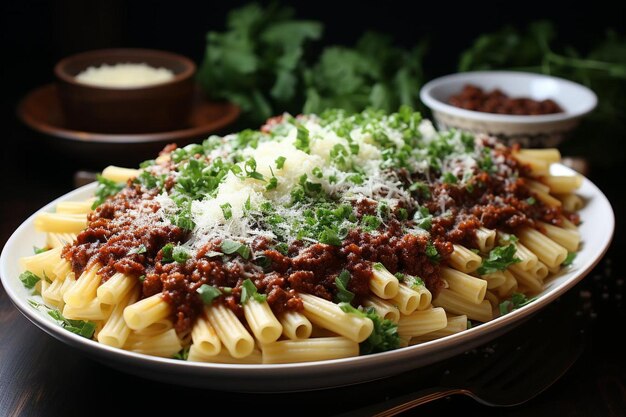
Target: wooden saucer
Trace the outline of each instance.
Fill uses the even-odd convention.
[[[56,85],[48,84],[32,91],[18,104],[17,115],[25,124],[42,134],[38,138],[54,152],[61,155],[65,161],[80,169],[99,170],[110,164],[131,167],[135,167],[142,161],[155,158],[167,144],[174,143],[181,147],[194,142],[200,142],[211,134],[221,134],[228,133],[226,128],[236,121],[240,113],[239,107],[233,104],[224,102],[213,102],[206,99],[198,87],[195,92],[194,101],[187,124],[178,130],[162,132],[115,134],[82,131],[70,128],[64,119]]]

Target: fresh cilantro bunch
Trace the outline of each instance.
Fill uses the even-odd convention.
[[[354,48],[335,46],[324,49],[316,64],[305,70],[304,79],[306,86],[306,100],[303,105],[303,113],[320,113],[329,108],[340,108],[350,112],[358,112],[368,108],[383,110],[388,113],[396,111],[402,105],[420,108],[419,89],[423,83],[422,58],[426,49],[426,43],[421,43],[409,51],[394,47],[390,37],[370,32],[363,35]]]
[[[260,124],[270,117],[286,111],[292,113],[320,113],[329,108],[340,108],[354,113],[371,107],[390,113],[404,105],[420,108],[419,90],[423,82],[422,61],[426,43],[421,43],[410,51],[392,46],[391,38],[378,34],[366,33],[353,48],[338,46],[326,47],[317,57],[311,47],[312,41],[321,40],[324,25],[316,21],[293,19],[293,9],[271,5],[265,8],[253,3],[232,11],[228,16],[226,32],[208,32],[205,56],[198,72],[198,81],[212,98],[229,100],[239,105],[249,125]]]
[[[259,123],[276,114],[286,111],[296,114],[302,109],[296,105],[303,100],[298,93],[302,91],[301,76],[305,47],[308,43],[321,37],[323,28],[321,22],[293,19],[293,10],[272,4],[266,8],[254,3],[232,11],[228,16],[226,32],[208,32],[205,56],[198,72],[198,80],[210,96],[231,101],[239,105],[250,121]]]

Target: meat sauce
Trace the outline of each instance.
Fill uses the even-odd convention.
[[[143,298],[160,293],[171,306],[176,330],[182,333],[188,332],[204,306],[196,291],[205,283],[222,289],[223,296],[213,302],[222,302],[239,316],[244,317],[240,301],[242,282],[251,279],[260,293],[266,294],[268,302],[275,314],[288,310],[301,311],[303,306],[297,292],[306,292],[331,301],[336,295],[335,279],[344,269],[351,274],[347,289],[355,294],[354,304],[370,294],[371,263],[380,262],[392,273],[400,272],[421,277],[428,289],[436,295],[443,285],[439,271],[439,263],[426,256],[427,234],[411,233],[406,230],[414,225],[411,220],[400,220],[394,214],[375,232],[366,232],[356,227],[349,231],[340,246],[296,241],[290,245],[286,254],[279,252],[268,238],[257,237],[251,245],[252,257],[246,260],[237,255],[220,255],[221,240],[213,240],[201,247],[194,256],[181,263],[164,261],[162,248],[169,243],[176,245],[188,241],[189,233],[160,219],[158,212],[159,205],[154,199],[157,194],[129,181],[125,189],[99,206],[88,218],[88,228],[79,234],[74,244],[65,247],[63,253],[77,276],[86,268],[96,263],[103,265],[99,272],[103,283],[116,273],[123,273],[141,280]],[[513,231],[521,225],[535,226],[534,218],[558,225],[561,213],[560,209],[547,207],[538,200],[531,204],[532,193],[525,187],[523,177],[512,181],[496,176],[478,172],[469,188],[439,182],[430,187],[430,198],[420,202],[432,213],[442,214],[442,209],[450,214],[433,218],[430,237],[438,253],[438,261],[445,263],[453,250],[452,243],[461,243],[474,248],[475,229],[482,226]],[[357,217],[376,212],[376,203],[369,199],[353,203]],[[525,168],[520,166],[507,154],[503,154],[504,164],[523,172]],[[262,257],[265,261],[262,267],[258,261]]]
[[[518,115],[540,115],[547,114],[562,113],[563,109],[553,100],[549,99],[539,101],[524,97],[512,98],[508,96],[498,89],[487,92],[477,86],[471,85],[465,85],[461,92],[449,98],[448,103],[456,107],[476,111],[491,113]]]

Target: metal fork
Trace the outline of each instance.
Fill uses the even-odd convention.
[[[401,395],[342,414],[340,416],[371,416],[384,417],[393,416],[434,400],[460,394],[468,396],[480,403],[488,406],[505,407],[519,405],[532,399],[544,391],[560,378],[575,362],[584,350],[584,334],[574,322],[564,325],[563,318],[544,314],[542,316],[529,321],[499,341],[466,353],[445,363],[445,367],[438,370],[439,382],[435,376],[434,382],[437,386]],[[419,378],[419,372],[401,376],[403,386],[410,387],[412,381]],[[531,327],[530,332],[521,329]]]

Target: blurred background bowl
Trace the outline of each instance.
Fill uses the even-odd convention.
[[[532,73],[508,71],[478,71],[453,74],[435,79],[424,85],[420,92],[420,97],[424,104],[430,108],[437,126],[441,129],[460,129],[476,133],[486,133],[497,137],[507,144],[519,143],[524,146],[533,147],[554,147],[561,143],[578,124],[583,116],[591,112],[597,106],[597,98],[594,92],[579,84],[560,78]],[[468,110],[448,104],[449,97],[459,94],[466,85],[473,85],[481,88],[487,92],[498,89],[511,98],[524,97],[539,101],[553,99],[564,111],[560,113],[537,115],[521,115],[499,114]]]
[[[168,52],[156,50],[127,48],[96,50],[70,56],[59,61],[54,68],[62,108],[68,127],[92,132],[115,133],[145,133],[175,130],[183,126],[190,112],[192,101],[196,68],[194,62],[183,56]],[[167,81],[152,85],[137,87],[106,87],[90,85],[77,81],[76,76],[89,67],[99,67],[104,64],[113,65],[122,63],[145,64],[151,67],[169,69],[175,76]]]

